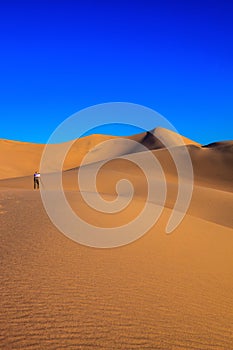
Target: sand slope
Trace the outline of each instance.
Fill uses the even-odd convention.
[[[70,149],[67,155],[64,165],[64,169],[68,169],[76,167],[80,165],[85,155],[91,151],[91,155],[89,157],[89,162],[94,162],[111,157],[115,157],[119,155],[131,153],[137,151],[137,146],[131,145],[127,142],[128,139],[136,141],[143,145],[149,149],[156,149],[165,147],[160,140],[166,140],[173,145],[180,145],[181,140],[186,144],[200,145],[195,142],[184,137],[179,136],[173,132],[162,128],[156,128],[150,132],[137,135],[130,137],[121,138],[120,144],[117,137],[102,135],[93,135],[68,142],[67,144]],[[6,140],[0,140],[0,157],[1,161],[0,168],[0,179],[32,175],[40,166],[40,161],[45,145],[22,142]],[[58,158],[62,150],[63,144],[51,145],[51,147],[54,153]],[[47,166],[52,170],[56,169],[56,165],[52,163]],[[105,143],[110,140],[112,141],[107,144]],[[53,162],[57,162],[55,158]]]
[[[108,250],[98,250],[85,247],[74,243],[58,232],[50,222],[42,207],[38,192],[9,191],[1,192],[1,201],[2,209],[0,235],[1,239],[1,292],[0,325],[1,331],[0,342],[2,349],[129,349],[231,349],[233,345],[232,331],[233,309],[232,291],[233,285],[232,274],[233,270],[232,255],[233,243],[232,230],[198,218],[187,216],[180,227],[170,237],[163,233],[169,212],[165,211],[157,226],[141,239],[132,244],[118,249]]]
[[[44,146],[39,144],[32,144],[24,142],[11,141],[7,140],[0,140],[0,160],[1,158],[0,167],[0,178],[6,178],[23,176],[33,174],[39,167],[40,160],[43,149]]]
[[[29,175],[33,175],[34,172],[39,169],[41,157],[45,146],[46,145],[14,141],[4,140],[0,140],[0,157],[1,161],[0,168],[0,179],[17,177]],[[96,145],[107,140],[115,138],[114,137],[102,135],[95,135],[93,136],[87,136],[87,137],[69,142],[68,144],[72,145],[65,163],[64,165],[64,169],[68,169],[76,166],[80,164],[83,157],[86,153]],[[50,146],[54,149],[54,152],[58,157],[62,148],[62,144],[59,144]],[[51,164],[51,168],[54,166]]]
[[[233,202],[233,153],[231,141],[214,144],[204,148],[190,140],[186,141],[194,169],[194,188],[192,200],[187,214],[181,224],[171,235],[165,234],[165,228],[175,202],[178,188],[177,171],[168,149],[159,143],[155,135],[151,133],[131,137],[150,149],[163,168],[167,183],[167,195],[165,207],[159,220],[142,238],[124,247],[104,250],[85,247],[72,241],[57,230],[48,217],[42,204],[39,191],[32,191],[32,174],[20,173],[19,162],[14,166],[12,161],[17,159],[11,144],[12,159],[8,159],[0,165],[11,178],[0,180],[0,274],[1,278],[0,291],[0,349],[99,349],[108,350],[207,349],[228,350],[233,348],[233,218],[232,214]],[[135,194],[129,206],[118,214],[102,214],[88,207],[82,198],[77,182],[77,175],[80,170],[79,165],[86,150],[110,138],[101,136],[89,138],[89,145],[84,138],[82,147],[74,144],[66,160],[67,171],[63,172],[63,183],[68,201],[75,212],[90,223],[104,228],[125,224],[139,214],[145,203],[147,184],[143,172],[132,162],[145,158],[145,154],[123,141],[120,148],[115,138],[109,143],[97,146],[90,158],[94,162],[81,168],[87,173],[86,191],[95,195],[95,187],[87,178],[97,164],[104,164],[97,178],[97,190],[108,201],[116,198],[116,182],[125,177],[134,185]],[[105,164],[101,163],[104,158],[130,153],[131,162],[121,159],[111,160]],[[37,154],[33,160],[28,158],[27,171],[38,161],[42,146],[38,145]],[[181,158],[185,152],[178,140],[175,151]],[[156,194],[150,204],[152,211],[159,203]],[[170,132],[159,130],[163,137],[169,137]],[[172,134],[172,143],[176,143],[176,137]],[[155,171],[154,182],[159,180]],[[24,150],[23,157],[27,152],[27,145]],[[149,161],[145,166],[151,168]],[[122,196],[128,196],[126,191]]]

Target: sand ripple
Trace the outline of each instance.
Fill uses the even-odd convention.
[[[81,246],[67,239],[52,226],[41,205],[39,193],[29,191],[7,193],[2,193],[1,202],[6,213],[1,216],[0,238],[1,242],[0,255],[1,282],[0,287],[1,298],[0,303],[0,348],[5,350],[9,349],[120,349],[124,350],[143,349],[205,349],[228,350],[233,348],[233,266],[232,259],[233,237],[231,229],[190,216],[172,236],[165,235],[162,231],[164,223],[162,218],[160,225],[141,239],[130,245],[121,248],[109,250],[99,250]]]

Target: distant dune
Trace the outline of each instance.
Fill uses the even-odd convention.
[[[0,140],[0,153],[1,157],[0,172],[0,179],[32,175],[35,171],[39,170],[40,165],[40,161],[45,145],[39,144],[22,142],[5,140]],[[79,165],[84,155],[91,149],[96,145],[104,141],[112,138],[111,136],[99,135],[94,135],[79,139],[75,141],[69,153],[69,157],[66,164],[65,169],[75,167]],[[54,145],[55,151],[58,155],[62,146],[58,144],[59,145]]]
[[[38,169],[42,152],[44,146],[39,144],[35,144],[23,142],[4,140],[0,140],[0,157],[1,161],[0,168],[0,178],[7,178],[23,176],[27,175],[32,174]]]
[[[43,152],[45,145],[32,143],[6,140],[0,139],[0,154],[1,158],[0,171],[0,179],[24,176],[32,174],[39,169],[41,156]],[[106,148],[101,145],[98,147],[94,147],[108,140],[118,139],[117,137],[102,135],[92,135],[70,142],[73,144],[66,159],[64,167],[65,170],[79,166],[85,154],[94,148],[93,157],[92,161],[94,162],[119,155],[130,153],[138,150],[129,148],[129,144],[124,145],[124,142],[118,143],[116,148],[114,144],[112,144]],[[199,144],[182,136],[180,141],[180,136],[169,130],[161,128],[157,128],[149,132],[123,138],[128,139],[135,140],[149,149],[156,149],[165,148],[164,144],[160,140],[165,140],[174,146],[175,144],[180,145],[181,139],[186,145],[190,144],[200,146]],[[53,145],[55,152],[58,156],[62,145]]]
[[[93,135],[75,141],[65,159],[62,178],[66,197],[74,212],[90,224],[108,228],[126,224],[136,218],[142,210],[147,196],[147,182],[143,172],[133,162],[145,160],[148,152],[160,163],[165,175],[167,186],[165,206],[159,219],[141,239],[120,248],[100,250],[79,245],[60,233],[47,216],[41,201],[40,192],[33,190],[33,174],[39,167],[44,145],[1,140],[0,145],[0,259],[0,294],[0,349],[101,349],[105,350],[210,349],[233,349],[233,258],[233,141],[223,141],[204,146],[183,136],[162,128],[157,128],[149,132],[123,138],[100,135]],[[194,174],[194,185],[192,199],[185,218],[170,236],[165,233],[165,228],[177,198],[179,184],[176,167],[170,153],[170,147],[182,161],[187,149],[191,158]],[[133,201],[120,213],[106,214],[89,207],[83,200],[77,179],[80,168],[87,176],[82,190],[90,195],[98,193],[109,202],[117,198],[116,183],[122,179],[128,179],[134,187]],[[98,174],[96,183],[91,183],[89,177],[96,165],[103,165]],[[161,204],[155,193],[150,203],[151,213]],[[62,145],[53,145],[55,155],[61,154]],[[158,171],[153,171],[154,180],[160,187]],[[56,169],[56,156],[49,166],[50,171]],[[82,160],[89,151],[89,159],[80,167]],[[146,147],[143,151],[135,142],[129,143],[131,139]],[[144,170],[151,168],[151,163],[146,160]],[[128,155],[130,160],[121,159],[121,155]],[[121,196],[127,196],[127,187]]]
[[[202,146],[198,143],[192,140],[178,134],[170,130],[164,128],[158,127],[146,133],[143,133],[139,134],[129,137],[129,138],[141,143],[149,149],[152,150],[163,148],[165,148],[169,145],[170,146],[179,146],[183,144],[188,145],[194,145],[199,147]]]

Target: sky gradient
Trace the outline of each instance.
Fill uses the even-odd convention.
[[[144,105],[157,111],[169,120],[180,133],[203,144],[223,140],[233,139],[233,1],[178,1],[111,1],[24,1],[0,0],[0,41],[1,45],[0,66],[0,113],[1,119],[0,138],[45,143],[53,131],[64,119],[82,109],[96,104],[108,102],[129,102]],[[114,129],[109,129],[109,133],[114,133]]]

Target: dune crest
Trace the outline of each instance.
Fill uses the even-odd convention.
[[[169,145],[173,146],[179,146],[183,144],[188,145],[194,145],[200,148],[200,144],[185,137],[163,128],[158,127],[149,132],[147,132],[136,135],[121,138],[121,143],[110,143],[106,146],[101,144],[106,141],[110,140],[114,141],[120,139],[117,137],[106,135],[92,135],[69,142],[72,146],[65,161],[64,170],[74,168],[80,165],[85,154],[91,151],[92,155],[91,161],[96,162],[104,159],[111,158],[125,154],[137,152],[137,146],[130,147],[126,141],[124,144],[124,139],[136,141],[143,145],[150,150],[154,150],[164,148]],[[34,173],[34,171],[39,169],[40,161],[45,145],[25,142],[6,140],[0,139],[0,156],[1,160],[0,169],[0,179],[26,176]],[[55,154],[59,155],[62,148],[62,144],[56,144],[58,145],[53,145]],[[52,163],[50,168],[53,168]]]

